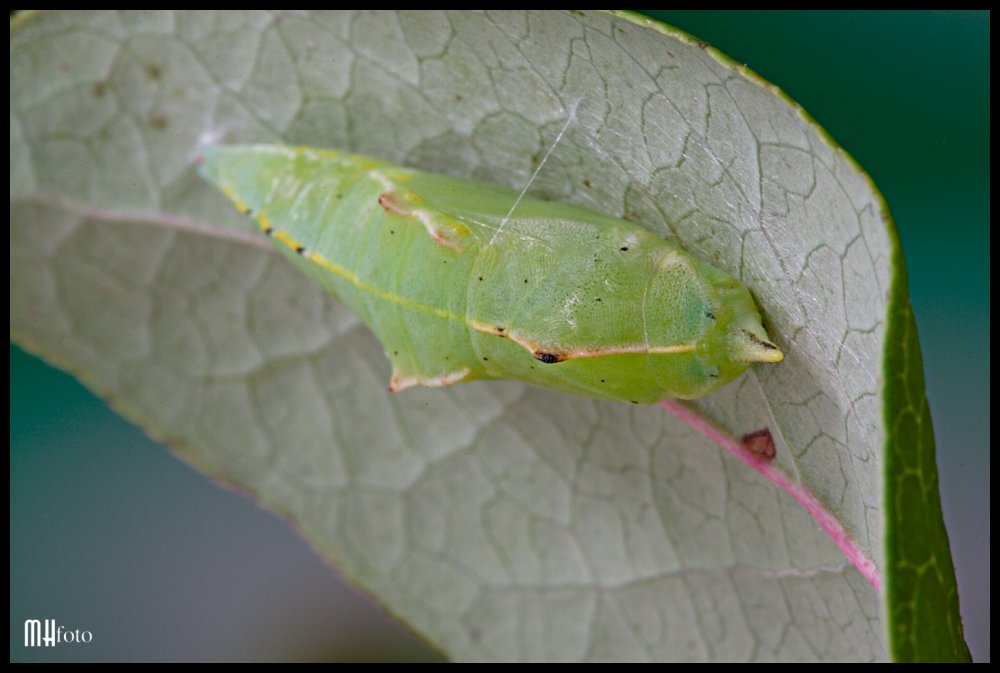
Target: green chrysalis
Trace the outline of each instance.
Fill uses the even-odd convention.
[[[629,222],[575,206],[532,200],[499,186],[421,172],[376,159],[309,147],[263,146],[206,146],[201,171],[244,212],[251,213],[278,248],[309,276],[350,306],[377,335],[394,367],[389,389],[398,391],[414,385],[439,386],[479,379],[516,379],[551,388],[611,400],[651,403],[667,398],[694,398],[708,395],[740,375],[753,362],[779,362],[783,356],[764,331],[758,311],[746,287],[733,278]]]

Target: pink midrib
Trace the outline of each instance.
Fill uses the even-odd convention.
[[[850,535],[841,523],[808,489],[792,480],[772,463],[747,450],[741,443],[692,408],[676,400],[664,400],[658,404],[761,475],[794,499],[806,510],[849,560],[876,590],[880,590],[880,577],[875,563],[865,555],[855,539]]]

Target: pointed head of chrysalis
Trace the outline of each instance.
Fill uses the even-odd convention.
[[[751,364],[780,362],[784,356],[782,352],[769,338],[762,324],[759,311],[747,288],[733,278],[706,265],[706,275],[712,279],[718,303],[714,311],[715,325],[704,337],[704,348],[710,352],[720,371],[719,387],[736,378]]]
[[[644,338],[650,346],[648,364],[659,387],[659,397],[695,398],[710,394],[739,377],[751,365],[757,363],[778,363],[784,358],[783,353],[772,341],[763,327],[760,313],[748,289],[736,279],[713,266],[702,262],[686,254],[671,252],[664,262],[655,263],[644,309]]]

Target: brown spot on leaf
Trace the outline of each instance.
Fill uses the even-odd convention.
[[[158,131],[165,131],[169,126],[169,121],[164,115],[152,115],[148,118],[148,122],[151,128]]]
[[[159,80],[162,76],[162,70],[160,66],[156,64],[147,64],[145,68],[145,72],[147,76],[151,80]]]
[[[742,444],[747,450],[759,458],[768,461],[773,460],[776,455],[776,446],[772,435],[768,427],[745,434],[742,438]]]
[[[99,99],[103,97],[107,93],[108,87],[107,82],[103,81],[99,81],[94,83],[91,89],[92,96]]]

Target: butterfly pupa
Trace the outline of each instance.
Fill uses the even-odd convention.
[[[311,147],[215,145],[203,148],[202,174],[259,224],[260,229],[302,271],[353,309],[380,340],[394,368],[389,387],[395,392],[415,385],[441,386],[480,379],[516,379],[553,389],[611,400],[651,403],[668,398],[690,399],[708,395],[738,377],[753,363],[778,363],[784,356],[764,331],[758,310],[747,288],[734,278],[633,223],[576,206],[523,198],[511,212],[519,194],[501,186],[418,171],[373,158]]]

